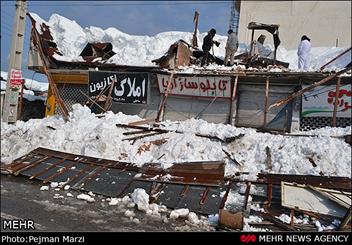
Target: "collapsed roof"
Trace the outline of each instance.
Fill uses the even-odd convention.
[[[116,54],[112,49],[113,47],[111,43],[102,43],[96,42],[98,43],[88,43],[85,47],[80,54],[81,58],[82,56],[84,60],[89,61],[93,61],[94,59],[101,58],[100,60],[106,60],[110,58],[114,55]]]
[[[192,48],[190,44],[183,40],[179,40],[172,44],[166,53],[161,57],[151,61],[163,68],[173,69],[182,66],[188,66],[192,64],[200,64],[200,58],[202,58],[204,54],[203,50],[197,49]],[[210,60],[214,62],[219,65],[223,65],[225,61],[213,55],[210,55]]]

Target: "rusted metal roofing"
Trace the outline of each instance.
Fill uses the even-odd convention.
[[[147,164],[140,168],[131,163],[96,158],[56,151],[43,148],[38,148],[23,156],[15,160],[12,164],[6,167],[7,171],[15,175],[22,175],[27,176],[31,179],[37,179],[43,181],[43,183],[56,182],[62,182],[61,188],[67,185],[76,190],[87,191],[111,197],[122,197],[132,192],[136,188],[142,188],[146,190],[155,202],[166,205],[171,208],[188,208],[195,212],[206,214],[217,213],[222,199],[219,194],[225,187],[223,182],[224,170],[224,162],[219,161],[207,162],[198,162],[175,164],[170,169],[163,169],[157,164]]]

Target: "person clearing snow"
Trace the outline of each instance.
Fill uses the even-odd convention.
[[[305,35],[303,35],[299,44],[297,52],[298,58],[298,69],[305,71],[308,71],[310,64],[310,58],[311,46],[310,39]]]

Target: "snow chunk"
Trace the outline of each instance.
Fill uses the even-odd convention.
[[[135,217],[135,213],[131,210],[126,210],[124,214],[125,216],[131,218],[131,217]]]
[[[316,228],[317,227],[319,232],[322,232],[324,230],[319,220],[316,220],[315,223]]]
[[[146,213],[149,208],[149,196],[144,189],[138,188],[134,190],[134,191],[131,195],[131,197],[133,201],[137,206],[138,210],[145,211]]]
[[[175,219],[179,218],[183,218],[187,217],[189,213],[189,209],[183,208],[179,209],[177,209],[173,210],[170,214],[170,218]]]
[[[86,194],[82,194],[84,193],[80,194],[77,196],[77,199],[86,200],[88,202],[93,202],[96,200],[94,198]]]
[[[137,224],[140,224],[140,220],[136,218],[133,218],[133,222]]]
[[[46,191],[49,190],[49,186],[43,186],[39,189],[42,191]]]
[[[195,224],[199,224],[200,222],[196,213],[192,212],[191,211],[188,215],[188,219],[191,223]]]
[[[53,188],[55,188],[59,186],[58,182],[52,182],[51,184],[50,182],[50,187]]]
[[[110,203],[109,201],[109,205],[114,206],[114,205],[118,205],[121,201],[123,199],[117,198],[111,198]]]
[[[56,199],[61,199],[65,197],[59,194],[55,194],[53,198]]]

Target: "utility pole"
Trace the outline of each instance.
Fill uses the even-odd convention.
[[[27,9],[27,1],[23,0],[17,0],[15,5],[16,7],[16,11],[14,19],[10,57],[7,80],[6,91],[4,102],[4,106],[2,114],[2,119],[4,122],[13,123],[17,121],[18,101],[18,96],[22,86],[22,75],[21,66],[22,60],[23,46],[25,27],[25,20]]]

